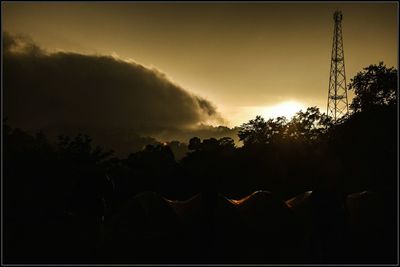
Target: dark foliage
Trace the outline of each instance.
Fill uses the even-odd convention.
[[[356,96],[349,107],[355,112],[364,111],[378,106],[387,105],[394,105],[397,101],[397,87],[398,81],[397,70],[393,68],[388,68],[381,62],[377,65],[371,65],[365,68],[354,77],[349,85],[349,90],[354,90]]]
[[[351,241],[354,246],[362,247],[360,235],[346,220],[345,197],[351,193],[368,190],[386,197],[386,203],[394,203],[397,195],[397,99],[396,70],[381,65],[371,65],[353,79],[350,88],[355,90],[356,95],[351,106],[354,112],[335,124],[315,107],[299,112],[290,121],[283,117],[266,120],[259,116],[241,126],[238,135],[244,146],[236,147],[233,139],[228,137],[203,139],[194,136],[187,145],[177,142],[151,144],[125,158],[112,157],[114,153],[94,146],[89,136],[81,134],[74,137],[61,136],[56,144],[50,143],[42,132],[31,134],[3,123],[4,209],[4,254],[6,263],[102,263],[115,260],[108,252],[114,247],[104,239],[104,225],[111,225],[124,214],[130,218],[117,223],[124,230],[128,223],[146,229],[151,226],[148,221],[139,221],[151,213],[141,204],[149,195],[140,195],[132,203],[132,197],[143,191],[153,191],[169,199],[185,200],[201,192],[205,209],[210,211],[218,203],[217,193],[236,200],[259,190],[272,191],[275,199],[285,200],[309,190],[314,192],[309,203],[305,202],[294,210],[297,217],[282,208],[287,223],[275,223],[275,227],[293,227],[295,220],[307,217],[312,228],[303,227],[310,238],[302,243],[299,229],[286,231],[285,241],[296,235],[296,245],[290,249],[298,254],[289,260],[282,251],[276,250],[274,262],[315,262],[324,263],[347,262],[355,263],[376,262],[394,263],[395,259],[395,216],[396,208],[394,204],[386,205],[384,220],[391,224],[381,233],[386,239],[373,239],[382,249],[374,259],[362,258],[362,250],[355,252],[345,244]],[[169,241],[190,255],[190,249],[184,247],[187,242],[195,244],[193,249],[201,250],[203,245],[212,250],[207,238],[213,226],[209,223],[213,213],[209,212],[201,220],[211,228],[192,230],[192,237],[186,236],[179,225],[171,223],[174,233],[151,243],[142,232],[133,236],[134,240],[142,240],[151,252],[145,263],[159,255]],[[130,233],[118,232],[125,241],[137,250],[134,254],[125,246],[126,252],[119,251],[118,262],[131,263],[139,258],[123,258],[128,255],[142,257],[148,253],[140,244],[132,245]],[[278,249],[272,244],[267,246],[250,238],[244,234],[239,240],[252,243],[252,249]],[[166,261],[177,262],[180,255],[171,248],[160,258]],[[232,245],[225,255],[235,251],[235,262],[251,261],[251,257],[239,258],[240,253]],[[170,212],[163,200],[159,199],[151,205],[162,205],[162,214]],[[234,242],[231,232],[222,243],[228,246]],[[196,263],[197,258],[185,258],[187,263]],[[253,216],[272,223],[256,212]],[[236,233],[259,233],[255,229]],[[191,239],[194,235],[202,241],[198,244]],[[175,216],[167,215],[170,221],[175,222]],[[260,263],[268,263],[268,258],[263,258]],[[375,247],[371,245],[369,254],[373,253]],[[263,203],[254,199],[248,203]],[[270,232],[264,231],[266,240]],[[133,213],[126,213],[129,206]],[[274,242],[282,242],[275,236]],[[217,261],[210,256],[209,262]],[[350,241],[344,236],[353,236]],[[222,256],[218,261],[226,262]],[[271,198],[261,194],[262,198]],[[365,228],[363,234],[369,234]]]

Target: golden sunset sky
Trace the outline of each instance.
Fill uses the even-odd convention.
[[[397,67],[398,50],[397,3],[333,3],[270,3],[266,2],[250,3],[128,3],[60,3],[24,3],[2,2],[3,31],[30,36],[37,45],[49,51],[72,51],[84,54],[103,54],[133,61],[150,68],[156,68],[181,87],[212,102],[227,121],[228,126],[237,126],[259,114],[268,117],[288,114],[300,108],[316,106],[326,113],[330,62],[334,25],[333,14],[336,9],[343,11],[343,30],[345,61],[347,81],[368,65],[383,61],[389,67]]]

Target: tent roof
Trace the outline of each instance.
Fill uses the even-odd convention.
[[[307,191],[305,192],[300,194],[290,199],[285,201],[285,202],[288,206],[288,207],[292,208],[297,206],[302,203],[311,196],[311,195],[313,191]]]

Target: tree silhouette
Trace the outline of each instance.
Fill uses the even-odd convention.
[[[113,154],[112,150],[104,152],[102,148],[98,146],[94,148],[92,146],[92,139],[87,135],[79,134],[74,138],[67,136],[59,135],[59,140],[57,148],[59,153],[62,157],[66,157],[76,162],[85,163],[99,164],[103,162],[107,159]]]
[[[286,127],[287,121],[285,117],[279,117],[275,119],[270,119],[266,121],[262,116],[256,116],[256,119],[251,120],[247,123],[242,124],[238,133],[239,140],[243,142],[245,146],[259,144],[267,144],[271,143],[271,141],[277,137],[283,137]]]
[[[219,146],[225,149],[230,150],[231,150],[235,148],[235,144],[233,139],[229,137],[223,137],[218,140]]]
[[[189,140],[189,142],[188,149],[191,150],[196,150],[200,149],[201,143],[201,139],[197,137],[194,137]]]
[[[188,150],[188,145],[185,143],[174,140],[175,141],[167,142],[167,147],[168,145],[171,149],[174,155],[176,161],[179,161],[187,154]]]
[[[245,146],[251,145],[272,144],[279,144],[285,141],[313,142],[318,140],[322,135],[327,133],[332,124],[330,117],[325,114],[321,114],[317,107],[310,107],[305,111],[300,111],[289,121],[284,117],[278,117],[274,119],[269,119],[266,121],[260,116],[256,116],[255,120],[250,120],[248,123],[242,124],[238,134],[239,138],[243,142]]]
[[[329,129],[332,125],[332,119],[324,113],[322,115],[317,107],[309,107],[305,112],[299,111],[292,119],[288,124],[287,129],[286,136],[291,139],[304,141],[309,142],[317,141],[322,135],[327,133]]]
[[[350,106],[351,110],[355,112],[364,111],[380,105],[391,105],[396,104],[397,98],[397,70],[393,68],[388,68],[381,62],[377,65],[371,65],[365,68],[354,77],[349,85],[349,90],[354,90],[356,96],[354,98]]]

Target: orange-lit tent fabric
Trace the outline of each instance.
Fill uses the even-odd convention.
[[[258,191],[239,200],[229,199],[220,194],[198,194],[185,201],[176,201],[165,198],[154,192],[144,192],[133,197],[108,223],[109,243],[112,250],[116,251],[116,258],[133,257],[137,259],[155,257],[162,259],[169,257],[174,257],[183,261],[186,257],[190,263],[195,259],[202,263],[202,257],[217,263],[236,263],[240,261],[258,263],[267,262],[294,262],[298,260],[296,253],[299,245],[296,231],[296,224],[290,210],[284,202],[267,191]],[[151,250],[153,255],[146,253]]]
[[[312,193],[312,191],[307,191],[305,192],[300,194],[292,198],[285,201],[285,202],[289,208],[294,208],[300,205],[310,197]]]

